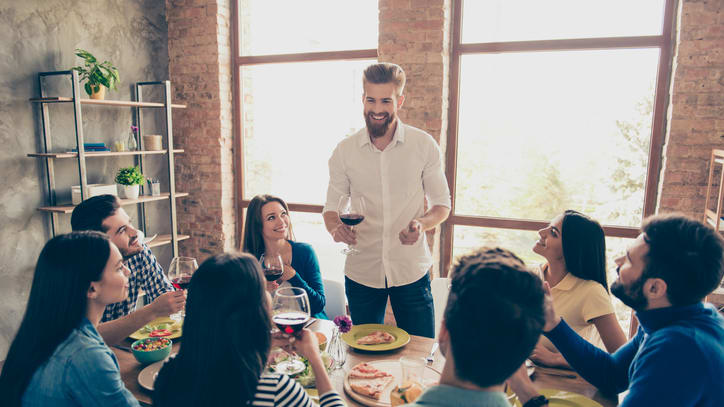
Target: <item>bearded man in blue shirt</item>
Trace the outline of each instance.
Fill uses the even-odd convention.
[[[643,223],[640,235],[629,247],[624,256],[616,259],[618,278],[611,286],[611,292],[636,311],[640,326],[635,336],[611,355],[595,347],[577,335],[555,312],[548,297],[544,335],[550,339],[573,368],[583,377],[604,392],[617,393],[629,391],[620,406],[694,406],[707,407],[724,406],[724,319],[712,305],[703,303],[704,298],[719,286],[724,275],[724,241],[717,231],[701,222],[676,214],[652,216]],[[522,402],[540,397],[522,367],[509,382]]]

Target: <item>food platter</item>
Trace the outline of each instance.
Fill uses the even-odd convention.
[[[175,339],[182,336],[182,323],[174,320],[168,317],[160,317],[148,323],[147,325],[131,334],[129,337],[135,340],[150,338],[152,332],[160,327],[166,326],[166,328],[160,328],[163,329],[169,329],[172,335],[166,336],[169,339]]]
[[[350,388],[349,372],[346,373],[344,381],[344,389],[348,396],[363,405],[371,407],[390,407],[390,392],[394,387],[398,385],[402,376],[402,369],[399,360],[378,360],[376,361],[366,362],[379,370],[392,374],[395,379],[383,389],[381,396],[379,400],[356,393]],[[430,386],[439,382],[440,377],[440,373],[429,366],[426,366],[423,375],[423,386]]]

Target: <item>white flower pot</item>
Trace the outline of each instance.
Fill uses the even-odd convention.
[[[122,185],[118,184],[118,188],[119,194],[121,198],[130,199],[137,199],[139,195],[139,185]]]

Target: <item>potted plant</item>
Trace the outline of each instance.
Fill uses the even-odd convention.
[[[109,61],[98,62],[97,58],[88,51],[81,49],[76,49],[76,55],[85,61],[84,66],[78,66],[71,68],[80,74],[80,78],[85,81],[84,87],[89,96],[93,99],[104,99],[106,89],[116,90],[116,84],[120,82],[118,71]]]
[[[121,168],[118,172],[115,178],[116,183],[119,185],[119,193],[123,198],[130,199],[137,199],[139,195],[139,186],[145,182],[145,178],[141,172],[139,167],[135,166],[133,167]]]

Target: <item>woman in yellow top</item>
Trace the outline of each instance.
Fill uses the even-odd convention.
[[[579,335],[598,346],[601,340],[607,351],[611,354],[626,342],[626,338],[616,318],[608,289],[606,274],[605,241],[603,230],[598,222],[579,212],[567,209],[564,213],[554,218],[546,228],[539,230],[540,239],[534,244],[533,251],[545,258],[547,262],[541,266],[541,276],[550,286],[555,309]],[[567,362],[547,338],[543,336],[529,358],[536,363],[556,367],[569,367]]]

